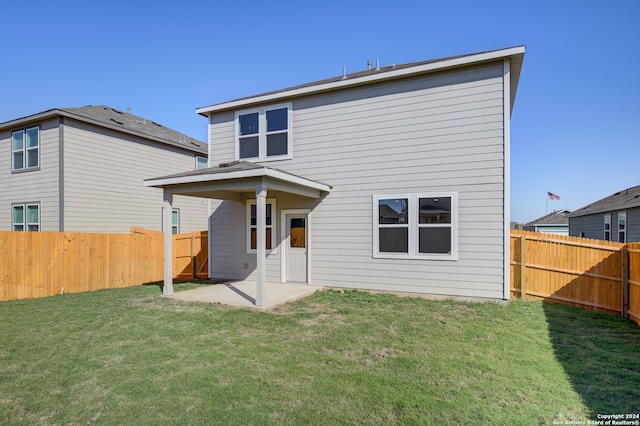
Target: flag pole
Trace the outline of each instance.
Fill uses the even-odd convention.
[[[548,214],[548,199],[549,201],[548,192],[550,191],[547,191],[547,194],[545,198],[546,199],[546,203],[545,214]]]

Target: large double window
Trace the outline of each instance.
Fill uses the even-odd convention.
[[[255,200],[251,200],[247,202],[247,252],[250,253],[255,252],[257,248],[257,205]],[[275,238],[276,234],[275,229],[276,201],[275,199],[266,199],[266,219],[265,242],[265,247],[267,251],[272,251],[276,243]]]
[[[236,159],[259,160],[290,158],[292,153],[291,128],[291,104],[285,104],[270,107],[236,113]]]
[[[453,192],[446,193],[385,195],[373,197],[374,237],[374,246],[373,253],[374,257],[389,258],[415,258],[457,260],[457,193]]]
[[[40,231],[40,203],[26,203],[24,204],[16,204],[12,205],[12,227],[13,231]]]
[[[40,159],[40,135],[39,126],[12,132],[12,171],[20,171],[38,169],[40,165],[39,161]]]

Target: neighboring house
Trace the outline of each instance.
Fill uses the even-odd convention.
[[[569,216],[569,234],[572,236],[620,242],[640,242],[640,186],[636,186],[615,193],[607,197],[572,212]]]
[[[523,225],[523,230],[529,231],[569,236],[569,220],[567,216],[570,212],[569,210],[558,210]]]
[[[143,179],[150,175],[182,171],[207,166],[207,144],[146,119],[105,106],[88,106],[79,108],[63,108],[53,109],[0,124],[0,144],[5,149],[0,159],[0,230],[105,232],[128,233],[132,225],[162,231],[162,190],[142,187]],[[171,223],[173,232],[187,232],[207,229],[208,204],[205,200],[188,197],[177,197],[172,212]]]
[[[325,286],[503,299],[509,299],[509,231],[510,120],[525,48],[514,48],[378,68],[196,109],[209,120],[209,169],[146,180],[145,185],[164,188],[165,205],[170,207],[173,194],[188,194],[212,199],[209,229],[211,277],[257,280],[257,305],[265,304],[264,282],[299,282]],[[165,275],[165,295],[172,292],[170,275]]]

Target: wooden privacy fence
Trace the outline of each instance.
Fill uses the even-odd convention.
[[[607,312],[625,316],[640,324],[640,243],[627,244],[605,241],[512,230],[510,242],[511,246],[511,294],[518,297],[551,300],[601,312]]]
[[[56,294],[71,293],[132,286],[163,280],[163,233],[133,228],[130,234],[43,232],[20,232],[0,231],[0,301],[51,296]],[[173,235],[173,264],[174,278],[185,279],[197,277],[206,278],[208,274],[207,267],[207,232]]]

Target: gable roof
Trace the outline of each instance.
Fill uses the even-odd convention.
[[[640,185],[619,191],[609,196],[590,204],[575,211],[568,216],[570,217],[576,217],[600,213],[622,210],[631,208],[640,207]]]
[[[511,64],[510,69],[511,109],[514,101],[525,49],[524,45],[504,49],[461,55],[404,64],[386,66],[339,76],[278,90],[203,107],[197,108],[196,113],[206,116],[210,113],[242,108],[262,103],[280,102],[291,98],[323,92],[339,90],[356,86],[372,84],[379,82],[408,77],[491,61],[510,59]]]
[[[568,225],[568,220],[569,222],[567,215],[571,212],[567,210],[558,210],[560,211],[555,211],[532,221],[527,223],[523,225],[525,227],[539,225]]]
[[[0,124],[0,130],[26,125],[30,123],[58,116],[66,117],[102,127],[115,130],[198,153],[206,156],[208,152],[206,143],[193,138],[145,118],[120,111],[104,105],[72,108],[56,108],[21,118],[5,122]]]

